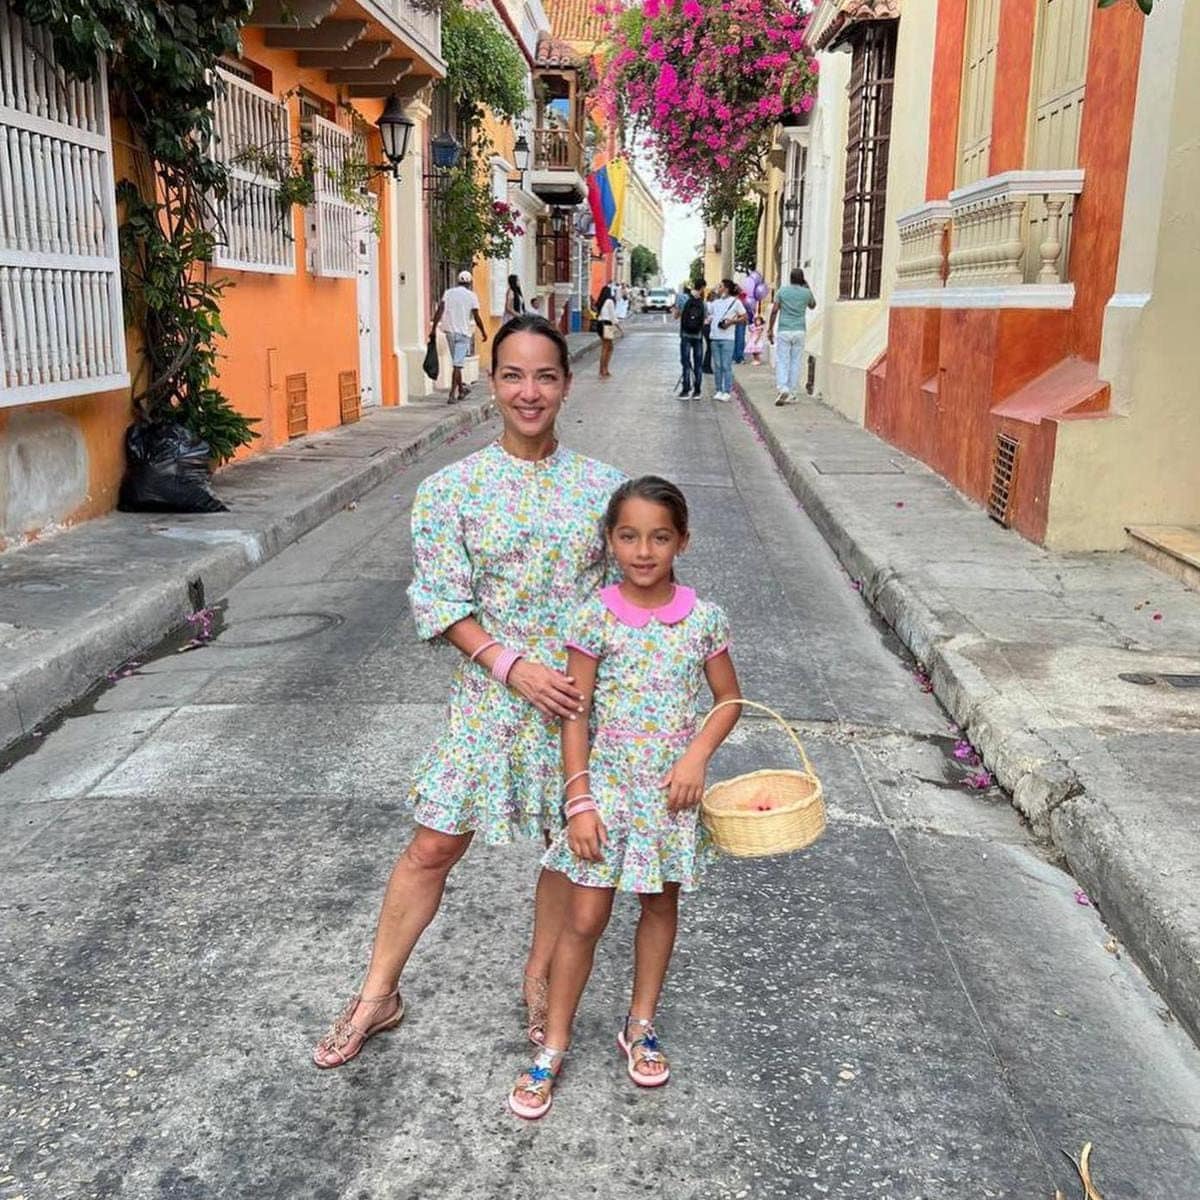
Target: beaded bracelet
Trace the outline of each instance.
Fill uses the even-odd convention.
[[[564,793],[571,783],[584,776],[589,775],[589,769],[585,768],[569,777],[565,782],[563,786]]]
[[[475,662],[482,653],[492,647],[500,644],[496,639],[492,639],[485,642],[476,649],[469,657],[469,661]]]
[[[491,672],[494,678],[503,685],[507,685],[509,675],[516,662],[524,656],[519,652],[504,648],[494,661],[491,668]]]

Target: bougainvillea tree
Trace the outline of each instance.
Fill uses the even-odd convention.
[[[610,47],[599,87],[600,101],[640,138],[654,160],[666,192],[680,201],[699,201],[704,219],[717,226],[732,218],[750,180],[759,177],[775,124],[787,113],[811,110],[818,66],[806,42],[806,18],[798,0],[643,0],[627,9],[617,0],[601,0],[598,10],[609,17]]]

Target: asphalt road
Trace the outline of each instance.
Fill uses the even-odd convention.
[[[1048,1200],[1083,1195],[1066,1155],[1094,1142],[1092,1170],[1103,1200],[1195,1200],[1200,1193],[1200,1056],[1064,874],[1030,838],[1001,793],[967,788],[949,723],[798,507],[735,405],[673,400],[678,370],[674,332],[646,316],[617,347],[610,383],[587,360],[561,425],[566,443],[631,471],[666,473],[686,490],[695,516],[683,578],[730,611],[743,689],[796,723],[826,784],[831,820],[826,838],[808,853],[751,863],[723,860],[686,908],[660,1027],[674,1066],[671,1085],[654,1094],[634,1090],[612,1045],[626,997],[634,903],[620,903],[580,1013],[574,1049],[549,1118],[531,1127],[506,1114],[502,1098],[526,1058],[517,1000],[538,848],[474,849],[452,876],[445,907],[409,967],[405,1024],[343,1070],[316,1072],[308,1052],[362,971],[381,888],[409,826],[401,805],[410,771],[439,726],[452,654],[417,642],[406,606],[409,504],[420,477],[496,436],[494,423],[415,465],[249,576],[221,603],[213,642],[181,654],[171,643],[73,715],[0,779],[0,899],[4,934],[0,983],[0,1197],[267,1198],[747,1197]],[[791,760],[787,740],[768,721],[746,718],[717,762],[717,776]]]

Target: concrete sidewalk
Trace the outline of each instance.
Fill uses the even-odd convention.
[[[744,364],[736,373],[747,417],[762,436],[796,496],[839,556],[852,586],[884,617],[923,665],[937,695],[1035,831],[1053,843],[1114,932],[1124,942],[1195,1039],[1200,1040],[1200,806],[1200,596],[1128,553],[1062,555],[1047,551],[1000,527],[929,469],[814,400],[777,408],[771,370]]]
[[[41,724],[80,698],[122,664],[143,653],[229,589],[242,576],[441,443],[478,425],[491,414],[486,381],[478,382],[473,400],[448,408],[442,393],[400,407],[369,410],[360,422],[308,436],[218,472],[213,486],[230,511],[211,515],[113,513],[0,556],[0,757],[25,738],[39,735]],[[589,333],[568,336],[572,360],[596,348],[599,339]]]

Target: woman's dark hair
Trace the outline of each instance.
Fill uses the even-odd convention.
[[[522,291],[519,276],[511,273],[508,277],[508,286],[514,297],[516,302],[514,306],[518,314],[524,311],[524,304]]]
[[[682,537],[688,534],[688,507],[684,495],[676,485],[658,476],[648,475],[624,482],[615,490],[610,498],[604,517],[604,531],[610,535],[616,527],[619,519],[621,507],[626,500],[634,498],[661,505],[669,510],[675,530]]]
[[[544,337],[551,341],[557,350],[560,364],[565,375],[569,377],[571,374],[568,344],[563,334],[543,316],[534,312],[523,312],[510,320],[499,329],[494,337],[492,351],[492,367],[493,373],[498,369],[501,349],[505,341],[515,333],[530,333]]]
[[[721,280],[721,286],[724,288],[728,295],[735,296],[739,295],[739,289],[734,280],[726,278]]]
[[[614,298],[611,287],[606,283],[602,288],[595,302],[595,309],[598,314],[607,300]]]
[[[793,268],[790,273],[790,284],[798,286],[807,286],[807,284],[803,270],[799,268]]]

